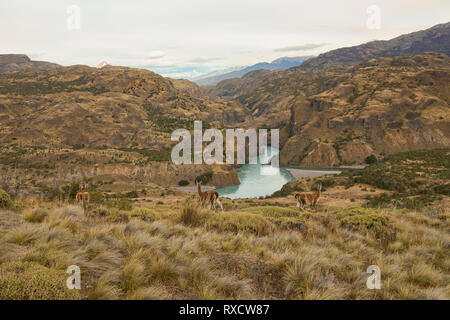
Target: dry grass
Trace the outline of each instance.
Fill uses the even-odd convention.
[[[201,209],[194,203],[189,202],[181,205],[138,207],[129,211],[101,208],[93,211],[88,218],[78,206],[57,207],[49,204],[22,209],[24,212],[0,211],[8,219],[0,219],[0,268],[14,262],[29,274],[38,268],[48,275],[57,274],[55,286],[39,295],[17,293],[26,282],[14,269],[8,269],[8,276],[0,275],[0,280],[12,284],[13,289],[0,286],[0,296],[6,298],[41,299],[58,299],[67,294],[74,298],[93,299],[285,299],[448,299],[450,261],[448,254],[450,241],[448,220],[431,210],[416,212],[405,210],[377,210],[354,207],[345,209],[325,207],[316,212],[300,212],[292,207],[264,206],[237,204],[241,209],[218,214]],[[72,264],[79,265],[82,273],[82,291],[73,294],[64,291],[65,269]],[[368,290],[365,284],[367,279],[366,268],[372,264],[378,265],[382,273],[382,290]],[[19,282],[12,281],[15,273]],[[126,218],[118,219],[119,214]]]

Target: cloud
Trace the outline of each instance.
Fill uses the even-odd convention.
[[[327,45],[327,43],[319,43],[317,44],[309,43],[307,44],[295,46],[288,46],[274,49],[273,51],[278,52],[300,51],[303,51],[315,49]]]
[[[184,65],[166,65],[162,66],[152,65],[142,65],[138,68],[143,68],[159,74],[166,77],[175,78],[182,78],[191,79],[198,76],[208,73],[215,70],[214,68],[206,66],[202,66],[198,65],[194,66]]]
[[[223,58],[217,57],[212,57],[210,58],[195,58],[188,61],[188,62],[195,63],[206,63],[215,61],[220,60],[224,59]]]
[[[27,55],[33,60],[34,60],[44,57],[46,53],[44,52],[28,52]]]
[[[159,50],[155,51],[152,51],[145,57],[149,60],[154,60],[159,59],[165,56],[166,55],[165,52],[161,51],[157,51]]]

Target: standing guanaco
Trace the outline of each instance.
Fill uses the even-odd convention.
[[[82,187],[80,183],[79,190],[76,195],[76,201],[78,201],[83,208],[85,212],[85,214],[87,213],[90,200],[90,194],[88,190],[88,184],[85,184],[84,189],[85,189],[83,192]]]
[[[307,193],[300,193],[298,192],[294,194],[294,196],[297,202],[297,207],[302,207],[309,202],[310,206],[314,207],[315,208],[319,198],[320,198],[322,185],[323,184],[319,183],[317,189],[316,193],[311,193],[313,192]]]
[[[83,193],[81,183],[79,186],[79,189],[76,195],[76,202],[77,200],[80,204],[81,206],[82,202],[82,197]]]
[[[202,192],[200,182],[197,182],[197,184],[198,194],[200,198],[200,202],[202,207],[207,203],[211,204],[210,205],[210,208],[216,210],[216,202],[221,207],[222,213],[223,211],[223,207],[219,199],[219,194],[214,190],[213,190]]]

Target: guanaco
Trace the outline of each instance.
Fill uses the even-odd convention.
[[[80,203],[81,206],[82,202],[82,195],[83,193],[81,183],[79,186],[79,189],[76,195],[76,201]]]
[[[219,199],[219,194],[214,190],[213,190],[202,192],[200,182],[197,182],[198,194],[200,198],[200,202],[202,207],[204,207],[206,203],[210,203],[210,208],[216,210],[216,203],[219,205],[223,213],[223,207],[220,200]]]
[[[318,201],[321,195],[321,191],[322,185],[323,184],[319,183],[317,189],[316,193],[311,193],[313,192],[307,193],[295,193],[294,196],[297,202],[297,207],[302,207],[302,209],[307,202],[309,202],[310,206],[311,206],[315,208]]]
[[[76,195],[76,199],[80,204],[84,208],[85,214],[87,213],[90,200],[90,194],[88,190],[88,185],[87,183],[84,187],[84,192],[80,184],[79,190]]]

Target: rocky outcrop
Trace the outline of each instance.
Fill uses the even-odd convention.
[[[450,147],[450,110],[449,106],[450,96],[450,58],[442,54],[430,53],[416,56],[373,59],[356,67],[348,68],[345,77],[336,73],[336,86],[315,95],[296,101],[293,105],[287,126],[290,130],[290,136],[284,144],[281,155],[281,164],[292,164],[306,166],[321,166],[350,165],[363,163],[366,157],[373,154],[380,157],[394,153],[411,150]]]
[[[64,180],[74,180],[79,181],[85,178],[99,178],[104,177],[115,178],[121,180],[128,180],[145,184],[152,183],[162,186],[177,186],[181,180],[187,180],[192,186],[197,176],[212,172],[211,180],[206,184],[218,187],[222,186],[239,184],[237,170],[227,165],[217,165],[213,166],[201,165],[176,165],[169,162],[153,162],[143,166],[139,166],[131,164],[115,164],[97,165],[90,167],[82,166],[78,166],[72,170],[75,174],[69,174],[67,170],[61,169],[61,174],[67,173]]]

